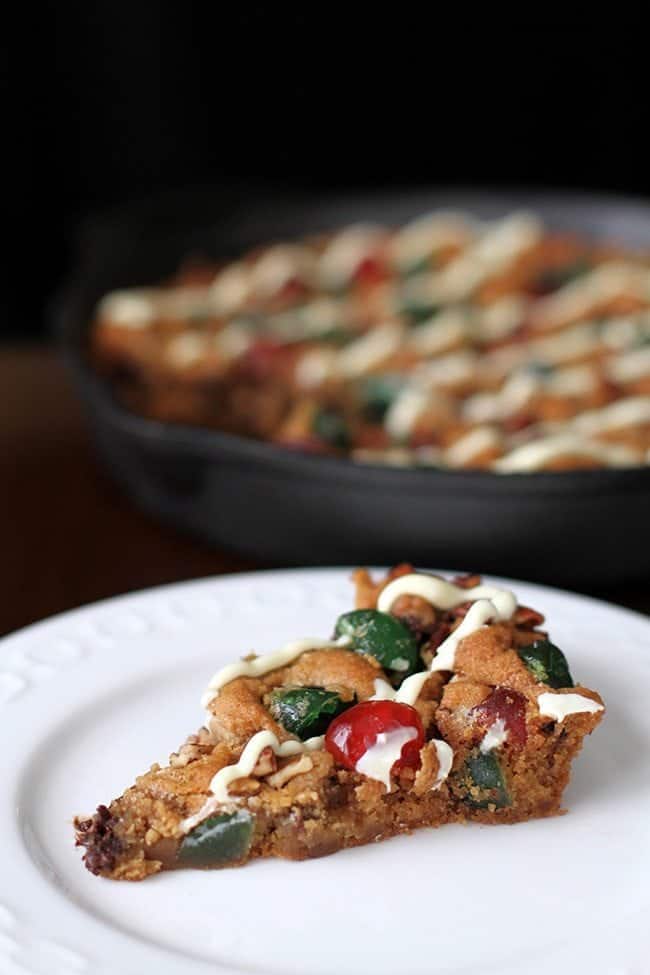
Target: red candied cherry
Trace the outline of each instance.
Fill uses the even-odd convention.
[[[505,431],[509,433],[515,433],[520,431],[531,425],[535,422],[535,417],[529,413],[519,413],[506,418],[502,421]]]
[[[280,372],[290,361],[293,354],[291,347],[271,339],[261,338],[256,341],[247,349],[242,358],[240,367],[246,375],[259,379],[263,379]]]
[[[418,711],[409,705],[393,701],[366,701],[351,707],[332,721],[325,735],[325,747],[340,765],[381,781],[390,791],[390,774],[405,767],[420,768],[420,751],[424,744],[424,730]]]
[[[471,713],[487,731],[498,720],[503,721],[505,729],[508,733],[508,740],[513,744],[523,746],[527,740],[526,717],[526,700],[523,695],[507,687],[500,686],[495,688],[493,692],[480,704],[473,708]]]
[[[277,298],[281,299],[288,302],[293,302],[304,299],[308,291],[307,285],[297,277],[294,276],[286,280],[277,294]]]
[[[376,257],[371,256],[367,256],[360,261],[352,276],[352,283],[363,286],[370,286],[383,282],[388,276],[388,272],[384,263]]]

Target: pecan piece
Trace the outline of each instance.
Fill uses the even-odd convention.
[[[290,762],[269,776],[266,781],[274,788],[280,788],[297,775],[310,771],[313,767],[313,761],[308,755],[303,754],[296,760]]]
[[[451,581],[453,584],[461,588],[470,589],[468,588],[473,588],[481,584],[481,575],[477,573],[465,573],[454,577]]]
[[[519,627],[524,627],[528,629],[534,629],[543,623],[545,619],[544,615],[529,607],[521,605],[517,608],[514,617],[514,624]]]

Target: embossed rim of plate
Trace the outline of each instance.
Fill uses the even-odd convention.
[[[245,620],[247,613],[269,609],[280,587],[288,599],[293,590],[297,605],[304,599],[325,599],[332,608],[340,604],[340,594],[347,586],[350,569],[311,569],[247,573],[161,587],[97,603],[38,623],[0,641],[0,711],[16,735],[5,734],[0,762],[3,788],[0,804],[0,828],[4,841],[5,860],[0,882],[0,971],[18,975],[47,972],[53,975],[134,975],[155,966],[159,975],[184,975],[218,970],[228,974],[245,970],[192,959],[130,935],[89,914],[83,906],[68,898],[48,871],[48,862],[35,863],[29,851],[30,841],[16,801],[21,792],[24,769],[36,752],[46,747],[48,728],[64,715],[65,699],[78,703],[81,694],[91,692],[99,676],[106,675],[118,686],[120,637],[191,630],[198,614],[220,613],[219,597],[227,595],[228,611]],[[641,975],[645,957],[645,918],[631,910],[612,933],[606,954],[587,945],[565,945],[554,971],[589,970],[602,975]],[[625,632],[626,638],[619,651],[633,650],[626,663],[650,643],[650,621],[640,615],[590,598],[527,583],[499,580],[522,594],[522,601],[563,605],[568,614],[597,613],[612,633]],[[542,960],[502,968],[500,972],[541,973],[551,960],[547,953]],[[47,708],[56,681],[65,676],[65,692],[57,708]],[[12,740],[21,742],[18,754],[8,747]],[[639,654],[640,670],[648,663]],[[485,972],[493,970],[487,958]],[[301,587],[287,585],[299,580]]]

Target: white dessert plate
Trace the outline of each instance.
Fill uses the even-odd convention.
[[[588,971],[593,975],[648,975],[650,902],[650,619],[584,597],[519,582],[508,583],[522,602],[546,613],[552,637],[566,652],[574,677],[602,692],[609,710],[577,761],[565,799],[568,815],[514,826],[445,826],[308,862],[260,861],[235,870],[166,872],[139,884],[116,883],[88,874],[74,845],[71,818],[115,797],[154,761],[162,761],[203,721],[198,699],[214,669],[253,649],[263,653],[297,636],[330,636],[336,616],[353,605],[347,570],[294,570],[209,579],[131,595],[62,615],[13,635],[0,643],[1,792],[0,965],[1,975],[109,975],[241,973],[260,975],[566,975]]]

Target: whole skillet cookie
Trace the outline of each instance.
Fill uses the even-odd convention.
[[[83,274],[59,307],[61,332],[93,425],[99,448],[112,473],[140,505],[187,531],[255,557],[290,563],[329,563],[356,560],[361,549],[370,559],[393,561],[408,551],[416,561],[474,565],[568,585],[605,585],[646,574],[650,564],[649,469],[581,471],[500,476],[472,471],[402,470],[357,466],[344,459],[301,456],[273,446],[214,431],[153,422],[123,410],[89,367],[84,356],[84,336],[96,300],[111,288],[158,280],[171,272],[190,250],[218,257],[239,252],[251,245],[369,218],[392,225],[434,208],[461,209],[491,219],[523,207],[538,213],[551,228],[572,229],[641,246],[650,241],[650,207],[638,201],[533,193],[502,194],[423,191],[404,195],[386,194],[359,199],[277,200],[240,208],[236,200],[226,213],[221,202],[208,193],[151,204],[96,232],[86,252]]]

